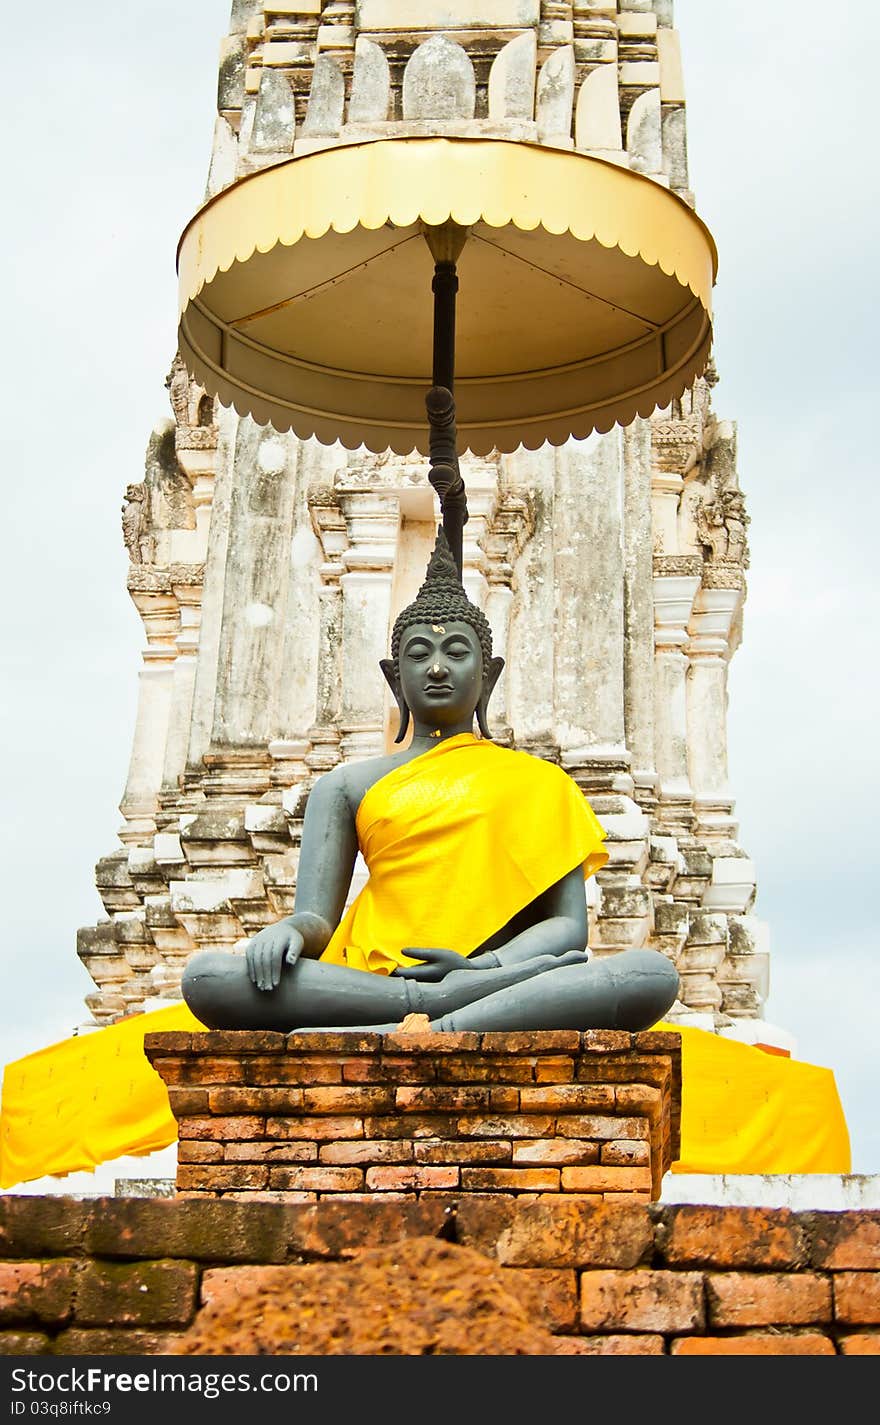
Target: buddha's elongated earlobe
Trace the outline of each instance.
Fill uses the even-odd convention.
[[[404,740],[410,721],[410,710],[403,696],[398,679],[395,674],[394,663],[392,659],[380,659],[380,668],[393,694],[399,713],[399,728],[394,740],[395,744],[399,744]]]
[[[487,740],[491,740],[487,722],[487,706],[504,666],[504,659],[500,657],[492,657],[484,677],[482,689],[476,709],[476,715],[479,729],[482,736]]]

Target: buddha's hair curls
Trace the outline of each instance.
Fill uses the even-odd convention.
[[[458,621],[468,624],[475,632],[480,642],[484,673],[488,671],[492,655],[492,637],[489,623],[482,611],[468,598],[461,581],[446,535],[441,527],[438,532],[433,552],[428,564],[425,579],[414,601],[403,609],[395,621],[392,632],[391,651],[395,673],[399,673],[399,652],[402,635],[406,628],[418,623],[437,624]]]

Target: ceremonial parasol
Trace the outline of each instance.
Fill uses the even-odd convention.
[[[428,454],[451,546],[461,569],[461,527],[467,516],[457,447],[481,455],[558,444],[643,417],[682,394],[706,366],[711,339],[711,293],[718,261],[711,234],[686,202],[655,181],[606,161],[540,144],[430,136],[342,145],[282,162],[237,182],[205,204],[188,225],[179,242],[180,352],[187,367],[208,392],[260,424],[352,448]]]

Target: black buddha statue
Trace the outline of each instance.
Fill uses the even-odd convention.
[[[670,960],[655,950],[628,950],[590,959],[585,879],[607,861],[602,828],[576,784],[555,763],[492,743],[485,709],[504,662],[493,655],[488,621],[467,596],[441,529],[419,596],[395,620],[390,657],[381,664],[401,713],[395,752],[339,766],[319,777],[308,797],[293,914],[256,934],[242,955],[203,950],[192,957],[183,974],[182,995],[195,1016],[210,1028],[295,1030],[352,1028],[391,1031],[413,1013],[440,1030],[645,1029],[660,1020],[675,1001],[680,981]],[[358,850],[369,868],[369,881],[348,908],[346,903]]]

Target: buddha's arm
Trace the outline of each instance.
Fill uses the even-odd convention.
[[[449,949],[409,947],[405,953],[415,959],[422,959],[423,963],[397,969],[393,973],[398,977],[424,981],[439,980],[452,971],[506,967],[541,958],[562,959],[570,955],[579,960],[587,947],[588,927],[583,868],[579,865],[531,903],[522,919],[529,920],[525,929],[511,933],[510,938],[491,937],[490,949],[471,955],[465,960],[457,953]]]
[[[533,902],[534,922],[505,943],[495,946],[492,950],[469,957],[469,963],[477,968],[487,968],[497,965],[510,965],[543,956],[561,956],[573,951],[583,952],[587,947],[588,925],[583,869],[578,865]]]
[[[305,813],[293,914],[264,929],[247,944],[246,957],[250,978],[259,989],[274,989],[280,981],[282,966],[293,964],[302,956],[316,959],[320,957],[341,917],[358,850],[354,816],[345,781],[344,768],[339,768],[325,774],[317,780],[309,796]]]

